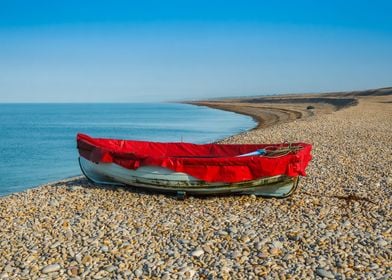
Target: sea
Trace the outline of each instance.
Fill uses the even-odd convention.
[[[169,142],[209,143],[252,128],[257,125],[251,117],[230,112],[186,104],[168,103],[86,104],[0,104],[0,197],[43,184],[81,174],[78,163],[78,153],[76,147],[76,134],[80,132],[96,137],[128,139]]]

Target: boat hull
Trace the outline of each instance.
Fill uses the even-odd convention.
[[[127,169],[114,163],[96,163],[88,160],[82,157],[79,157],[80,168],[85,176],[94,183],[100,184],[124,186],[128,185],[134,187],[152,190],[162,192],[169,192],[176,193],[179,197],[183,197],[187,194],[194,195],[240,194],[253,194],[257,196],[282,198],[290,196],[294,192],[298,185],[299,177],[276,176],[235,183],[223,183],[219,182],[209,183],[193,177],[185,173],[175,172],[169,169],[155,166],[144,166],[134,170]]]

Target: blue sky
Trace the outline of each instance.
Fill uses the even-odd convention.
[[[0,5],[0,102],[132,102],[159,101],[213,97],[285,93],[292,92],[315,92],[372,88],[392,85],[392,1],[73,1],[37,1],[1,0]]]

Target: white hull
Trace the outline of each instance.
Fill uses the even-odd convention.
[[[82,171],[86,177],[95,183],[101,184],[120,185],[127,185],[161,191],[175,192],[179,195],[185,195],[185,193],[194,194],[216,194],[229,193],[252,194],[270,197],[286,197],[293,193],[298,184],[298,177],[292,178],[284,176],[277,176],[248,181],[237,183],[208,183],[193,177],[185,173],[175,172],[169,169],[155,166],[144,166],[134,170],[127,169],[114,163],[94,163],[80,156],[79,163]]]

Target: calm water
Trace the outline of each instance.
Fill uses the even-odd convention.
[[[148,104],[0,104],[0,196],[23,190],[27,188],[48,182],[80,174],[77,157],[75,138],[77,132],[87,133],[92,136],[113,138],[132,139],[156,141],[179,141],[199,143],[207,143],[254,127],[255,123],[250,117],[213,109],[181,104]]]

